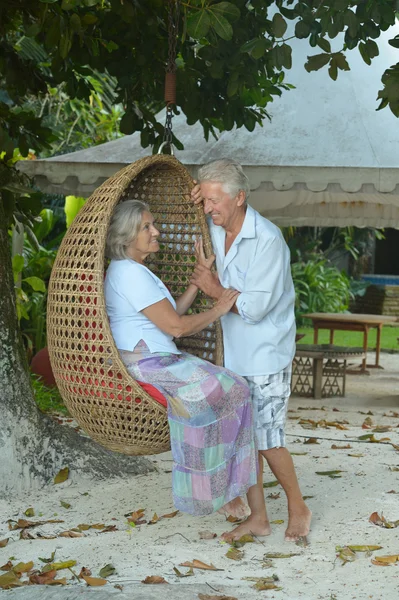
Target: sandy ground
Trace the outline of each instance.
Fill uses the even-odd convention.
[[[294,459],[302,490],[313,513],[313,523],[308,547],[301,547],[283,540],[288,514],[281,486],[265,488],[265,496],[280,494],[277,498],[267,498],[270,519],[285,521],[273,525],[272,535],[244,545],[242,559],[237,561],[226,557],[229,546],[218,539],[200,539],[199,532],[205,529],[218,535],[233,526],[219,514],[197,519],[181,513],[172,518],[164,518],[151,525],[129,526],[125,515],[142,508],[147,519],[173,512],[170,482],[171,454],[149,457],[158,467],[158,473],[107,482],[69,480],[0,504],[0,540],[10,538],[7,546],[0,549],[0,564],[33,561],[36,568],[43,567],[38,557],[47,558],[56,550],[55,561],[76,560],[76,574],[84,566],[91,569],[94,577],[104,565],[112,563],[116,574],[109,576],[107,587],[87,590],[85,584],[75,581],[70,571],[60,571],[60,577],[68,577],[68,588],[51,588],[52,592],[36,586],[26,589],[0,592],[10,598],[74,598],[89,595],[104,598],[119,593],[121,598],[178,598],[197,599],[199,591],[216,597],[226,594],[240,600],[265,597],[292,600],[347,600],[351,599],[396,600],[399,594],[399,563],[385,567],[372,564],[373,556],[399,554],[399,529],[382,528],[369,522],[370,515],[376,511],[390,521],[399,520],[399,453],[389,444],[362,442],[358,437],[373,431],[361,429],[365,418],[370,417],[374,426],[390,426],[390,431],[374,434],[377,439],[387,438],[399,445],[399,355],[383,354],[381,360],[384,370],[372,370],[370,376],[347,375],[347,397],[317,400],[292,397],[287,425],[288,445]],[[58,534],[82,523],[116,525],[116,531],[105,533],[93,529],[83,532],[85,537],[23,540],[19,539],[20,531],[8,531],[8,519],[24,518],[24,510],[33,506],[36,515],[31,520],[62,519],[64,523],[43,525],[30,530],[32,534]],[[379,545],[383,548],[371,554],[357,553],[354,561],[344,565],[336,555],[336,545]],[[214,565],[219,571],[194,570],[194,575],[183,579],[175,575],[174,566],[184,573],[189,569],[178,565],[195,559]],[[245,577],[269,577],[278,575],[281,590],[256,591]],[[344,429],[319,427],[310,431],[299,423],[300,419],[347,421]],[[163,576],[170,585],[141,586],[140,582],[149,575]],[[269,567],[264,560],[266,553],[293,553],[290,558],[273,558]],[[332,478],[315,472],[341,470],[340,477]],[[274,478],[266,465],[264,473],[264,483],[273,482]],[[319,437],[319,444],[303,444],[310,437]],[[351,444],[351,449],[331,449],[333,443],[340,446]],[[65,595],[66,590],[81,590],[80,595]],[[61,500],[71,505],[69,509],[62,507]]]

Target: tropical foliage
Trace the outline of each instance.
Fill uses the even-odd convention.
[[[302,324],[303,320],[302,315],[307,313],[318,312],[329,312],[334,313],[343,312],[348,309],[349,303],[352,297],[350,278],[345,272],[339,270],[336,266],[329,264],[328,260],[322,255],[316,254],[308,257],[306,261],[300,260],[292,264],[291,268],[296,294],[296,300],[295,307],[297,324]]]

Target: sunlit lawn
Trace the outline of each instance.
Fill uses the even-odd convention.
[[[334,344],[342,346],[359,347],[363,346],[363,332],[340,331],[336,330],[334,336]],[[387,326],[383,326],[381,337],[381,349],[390,349],[399,350],[399,345],[398,341],[399,335],[399,327]],[[299,343],[312,344],[313,342],[313,327],[302,327],[298,329],[298,333],[306,333],[305,337],[300,340]],[[368,348],[371,350],[375,350],[377,329],[371,329],[369,332],[368,343]],[[322,344],[324,343],[329,344],[329,330],[319,330],[318,343]]]

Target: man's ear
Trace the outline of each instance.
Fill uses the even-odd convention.
[[[237,199],[237,206],[241,206],[245,203],[246,199],[246,194],[244,190],[240,190],[236,197]]]

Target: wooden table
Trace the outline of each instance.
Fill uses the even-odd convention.
[[[312,396],[317,400],[323,397],[340,396],[345,396],[346,364],[347,359],[355,357],[362,358],[365,356],[363,348],[344,347],[327,344],[297,344],[293,367],[292,392],[299,395]],[[313,364],[308,364],[311,360]]]
[[[365,355],[362,363],[360,372],[365,373],[367,372],[366,368],[384,368],[379,364],[381,341],[381,332],[384,324],[399,322],[398,317],[393,316],[361,314],[327,313],[312,313],[301,315],[305,318],[312,319],[314,330],[314,344],[318,344],[318,333],[319,329],[326,329],[330,330],[330,337],[329,342],[333,345],[335,330],[358,331],[363,332],[363,348]],[[367,364],[368,333],[371,328],[377,328],[376,351],[376,359],[373,365]]]

